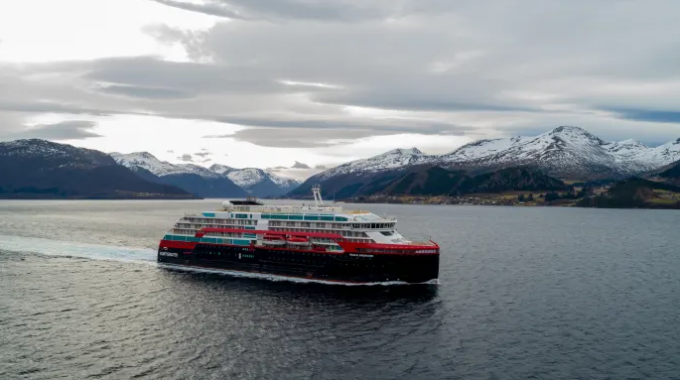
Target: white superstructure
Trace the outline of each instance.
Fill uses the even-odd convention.
[[[390,217],[377,215],[365,210],[343,210],[341,206],[324,204],[319,188],[313,188],[315,201],[313,205],[304,204],[288,205],[264,204],[253,199],[224,201],[221,210],[196,214],[188,214],[181,218],[168,233],[176,240],[180,235],[190,239],[202,228],[242,229],[264,231],[282,231],[308,233],[324,233],[341,235],[345,241],[361,243],[400,244],[413,244],[396,231],[397,219]],[[256,234],[243,234],[227,232],[207,232],[204,237],[221,239],[232,238],[231,244],[247,244],[256,239]],[[340,247],[331,239],[313,238],[314,243],[328,245],[330,249]]]

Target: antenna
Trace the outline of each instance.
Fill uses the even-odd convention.
[[[319,184],[315,184],[312,188],[312,190],[316,206],[319,206],[323,204],[323,201],[321,195],[321,188]]]

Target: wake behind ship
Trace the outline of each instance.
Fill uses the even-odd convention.
[[[414,242],[406,239],[396,231],[396,219],[379,216],[364,210],[343,211],[342,207],[323,204],[319,186],[314,186],[313,191],[315,205],[266,205],[253,199],[224,201],[222,211],[183,216],[159,243],[158,262],[175,265],[245,272],[326,281],[352,283],[403,282],[410,283],[426,283],[437,279],[439,270],[439,246],[434,242]]]

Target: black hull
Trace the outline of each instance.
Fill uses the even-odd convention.
[[[439,264],[439,254],[431,254],[404,255],[398,254],[334,254],[306,251],[287,250],[220,245],[198,245],[192,252],[185,249],[169,248],[159,249],[157,262],[175,265],[235,271],[336,282],[357,283],[403,282],[408,283],[428,283],[438,278]]]

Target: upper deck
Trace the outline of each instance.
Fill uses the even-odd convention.
[[[310,220],[316,220],[311,216],[312,214],[322,218],[318,220],[333,221],[358,222],[396,222],[396,217],[380,216],[365,210],[349,210],[345,211],[341,206],[329,205],[323,204],[320,194],[315,191],[315,204],[302,204],[284,205],[266,204],[250,197],[245,200],[228,200],[222,203],[222,208],[224,212],[251,213],[261,214],[262,218],[273,219],[288,219],[290,215],[295,215],[289,219],[300,220],[303,220],[299,218],[310,214]]]

